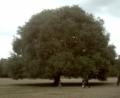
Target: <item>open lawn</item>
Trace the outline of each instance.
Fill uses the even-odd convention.
[[[82,88],[80,83],[78,82],[81,82],[81,79],[62,79],[62,87],[53,87],[52,85],[52,81],[50,80],[39,79],[33,80],[26,79],[22,80],[3,79],[0,79],[0,98],[120,98],[120,87],[117,87],[116,84],[116,78],[109,78],[108,81],[104,82],[102,82],[95,80],[91,80],[90,83],[91,87],[89,88]]]

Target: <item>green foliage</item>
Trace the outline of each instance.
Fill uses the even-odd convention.
[[[58,75],[61,75],[71,77],[77,77],[81,76],[82,78],[95,77],[101,79],[101,80],[106,77],[108,71],[109,65],[110,65],[114,63],[115,55],[114,47],[108,44],[109,40],[109,35],[105,33],[105,30],[103,26],[103,20],[94,18],[93,15],[87,13],[79,7],[77,6],[68,7],[70,6],[66,6],[61,8],[50,10],[45,10],[40,13],[37,14],[32,16],[32,17],[24,26],[19,28],[18,33],[20,37],[15,39],[13,45],[13,49],[15,53],[16,54],[22,58],[24,62],[24,66],[21,67],[25,68],[26,77],[33,78],[53,78]]]
[[[81,56],[80,58],[80,55],[77,59],[78,63],[78,66],[80,66],[80,76],[85,79],[89,79],[90,78],[89,74],[90,76],[92,72],[93,73],[95,70],[95,63],[92,59],[85,56]]]
[[[8,71],[9,69],[7,65],[7,59],[1,59],[0,62],[0,77],[8,77]]]
[[[120,57],[119,55],[115,62],[115,65],[111,67],[113,67],[113,70],[111,70],[111,74],[113,71],[113,74],[114,72],[116,77],[119,73],[120,75]]]
[[[18,56],[13,54],[9,59],[8,57],[8,61],[9,73],[9,77],[12,77],[14,79],[21,79],[25,78],[25,74],[24,76],[25,73],[25,69],[22,58]]]
[[[22,53],[22,47],[21,49],[22,45],[21,40],[18,38],[16,38],[15,40],[14,38],[13,49],[15,52],[16,53],[19,55]]]

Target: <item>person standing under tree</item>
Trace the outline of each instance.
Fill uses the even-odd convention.
[[[83,79],[82,82],[82,88],[83,88],[87,87],[85,86],[90,87],[89,83],[89,79],[87,78],[88,79]]]

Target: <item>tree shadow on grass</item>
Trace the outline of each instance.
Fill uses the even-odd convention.
[[[100,86],[111,86],[115,85],[115,83],[109,82],[94,82],[90,83],[90,86],[94,86],[92,87],[97,86],[95,87]]]
[[[104,86],[111,86],[116,84],[114,83],[112,83],[108,82],[110,83],[106,82],[90,82],[89,85],[91,87]],[[62,86],[82,86],[82,83],[62,83]]]
[[[22,84],[24,83],[20,84],[21,83],[17,84],[11,84],[14,86],[28,86],[41,87],[55,87],[53,83],[48,83],[50,82],[46,83],[26,83]],[[115,85],[115,83],[107,82],[93,82],[88,84],[90,85],[88,86],[93,87],[106,86],[111,86]],[[81,81],[80,83],[75,83],[77,82],[73,83],[75,82],[70,83],[68,82],[64,82],[66,83],[61,83],[62,87],[81,87],[82,85]]]
[[[20,83],[22,84],[18,83],[20,84],[11,84],[14,86],[27,86],[40,87],[54,87],[54,84],[52,83]]]

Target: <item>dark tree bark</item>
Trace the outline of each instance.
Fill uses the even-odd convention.
[[[54,86],[60,86],[61,85],[60,80],[60,75],[56,75],[54,78]]]

